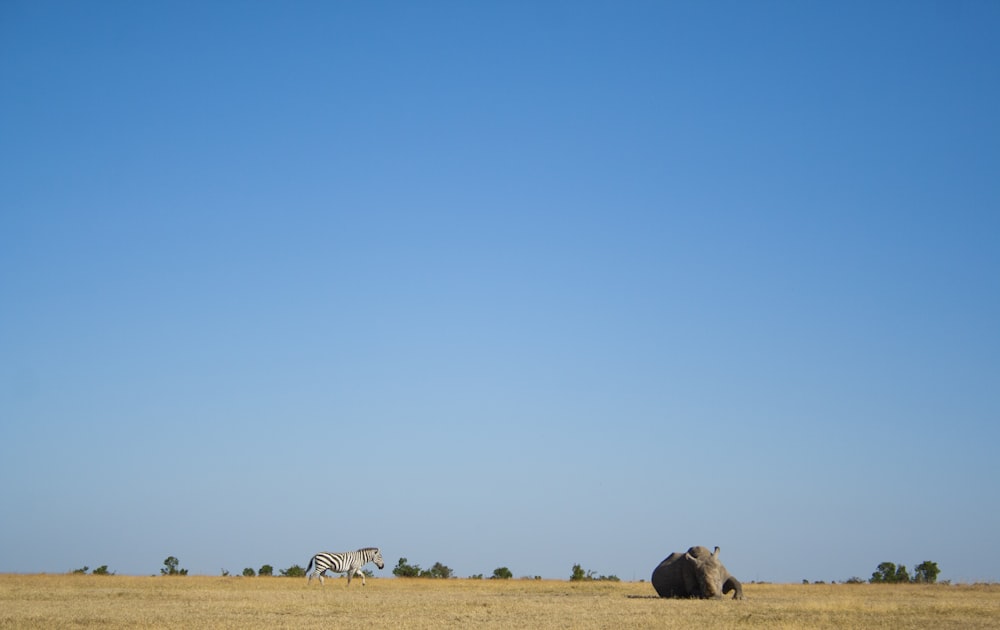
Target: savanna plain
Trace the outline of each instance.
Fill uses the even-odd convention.
[[[367,586],[329,578],[324,586],[295,577],[157,577],[5,574],[0,576],[0,628],[65,628],[88,627],[117,628],[337,628],[342,627],[419,628],[799,628],[1000,628],[1000,585],[744,584],[745,600],[667,600],[657,598],[648,582],[577,582],[546,580],[394,579],[369,578]]]

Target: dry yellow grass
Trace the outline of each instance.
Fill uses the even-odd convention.
[[[79,576],[75,575],[0,575],[0,628],[66,628],[96,626],[104,628],[307,628],[311,627],[466,628],[837,628],[1000,628],[1000,586],[828,585],[745,585],[746,601],[659,600],[648,583],[627,583],[506,580],[369,579],[367,587],[354,583],[348,588],[345,580],[328,580],[325,586],[289,578]]]

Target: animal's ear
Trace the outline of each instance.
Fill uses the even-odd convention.
[[[714,549],[713,557],[716,558],[719,556],[720,551],[720,547],[718,546],[717,545]]]

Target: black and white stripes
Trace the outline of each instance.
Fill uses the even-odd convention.
[[[321,552],[314,555],[310,560],[306,570],[307,576],[307,584],[316,575],[323,585],[323,573],[329,570],[335,573],[346,573],[349,585],[353,576],[361,576],[363,585],[365,585],[365,576],[360,567],[370,562],[374,562],[379,569],[384,569],[383,559],[379,548],[369,547],[355,551],[335,553]]]

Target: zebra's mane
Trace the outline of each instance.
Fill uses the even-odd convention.
[[[366,547],[358,549],[359,552],[371,551],[372,552],[378,551],[378,547]]]

